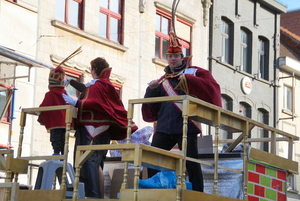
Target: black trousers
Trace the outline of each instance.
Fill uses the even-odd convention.
[[[64,153],[65,136],[66,129],[64,128],[57,128],[55,129],[51,129],[50,132],[50,141],[55,154],[59,154],[63,155]]]
[[[87,197],[100,198],[100,194],[99,173],[99,167],[103,168],[104,161],[107,153],[107,149],[102,151],[94,151],[92,155],[89,157],[80,170],[80,182],[83,182],[85,186],[85,196]],[[94,141],[91,143],[94,145],[105,144],[109,144],[111,138],[110,129],[109,129],[95,138],[93,139],[91,137],[87,132],[84,126],[79,126],[76,130],[75,136],[76,136],[74,152],[74,156],[75,158],[76,149],[77,145],[89,145],[92,140]]]
[[[157,147],[166,150],[171,150],[177,143],[181,151],[182,148],[182,135],[172,135],[160,133],[154,133],[152,141],[151,146]],[[204,187],[203,184],[203,177],[201,167],[199,163],[192,162],[187,160],[186,164],[187,172],[188,172],[189,180],[192,184],[192,186],[193,190],[203,192]],[[198,159],[197,138],[197,134],[189,134],[187,137],[187,151],[186,155],[189,157]],[[148,176],[149,178],[156,174],[159,171],[152,169],[148,168]]]

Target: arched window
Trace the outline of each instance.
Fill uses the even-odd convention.
[[[225,94],[222,94],[222,104],[223,108],[228,110],[231,111],[233,110],[233,102],[232,98]],[[222,133],[223,139],[232,139],[233,135],[232,137],[232,132],[230,132],[223,130]]]
[[[240,54],[241,70],[247,72],[247,73],[251,73],[252,69],[251,63],[252,55],[251,56],[252,50],[252,35],[250,31],[244,28],[241,28],[240,41]]]
[[[269,42],[266,38],[262,37],[259,37],[258,40],[258,72],[259,78],[266,79],[264,80],[269,80]]]
[[[266,109],[260,108],[258,110],[258,121],[267,125],[269,124],[269,115],[268,111],[264,110]],[[267,130],[260,128],[259,137],[262,138],[269,138],[269,134]],[[269,150],[269,142],[261,142],[260,145],[260,149],[268,152]]]
[[[251,118],[252,116],[252,111],[251,107],[248,103],[244,102],[240,102],[240,110],[242,115],[246,117]],[[249,131],[248,136],[250,139],[251,135],[251,131]]]
[[[226,18],[222,17],[221,26],[220,25],[221,39],[221,62],[225,62],[229,64],[233,65],[233,23],[229,20]]]

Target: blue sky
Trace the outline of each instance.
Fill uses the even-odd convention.
[[[276,0],[285,6],[287,6],[287,11],[291,11],[293,10],[300,9],[300,1],[298,0]]]

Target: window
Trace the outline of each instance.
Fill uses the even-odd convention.
[[[261,37],[259,37],[258,42],[258,68],[259,66],[258,73],[259,77],[266,80],[269,80],[269,56],[268,52],[269,48],[269,43],[265,38]]]
[[[240,102],[240,107],[241,115],[245,116],[246,117],[250,118],[252,117],[251,113],[252,115],[252,110],[250,105],[248,103],[244,102]],[[248,136],[250,139],[251,135],[251,131],[249,131]]]
[[[56,11],[55,18],[70,25],[83,29],[83,16],[84,0],[56,0]]]
[[[284,109],[286,109],[290,111],[293,111],[293,91],[292,87],[285,85],[284,88]]]
[[[100,4],[99,25],[99,34],[100,36],[112,41],[122,44],[123,43],[122,34],[122,22],[123,18],[122,14],[123,4],[124,0],[100,0]]]
[[[221,53],[220,58],[221,56],[221,62],[225,62],[229,64],[233,65],[233,27],[233,23],[228,20],[224,18],[222,18],[221,24],[220,29],[221,27]]]
[[[244,29],[241,29],[240,47],[241,65],[241,70],[247,72],[247,73],[251,73],[251,48],[252,50],[251,43],[252,39],[251,38],[251,33],[247,30],[243,28]]]
[[[66,78],[71,79],[73,79],[79,82],[81,81],[82,73],[77,72],[69,69],[64,68],[64,70],[66,74]],[[79,92],[73,87],[69,85],[65,88],[68,94],[69,95],[74,98],[77,98],[79,96],[80,92]]]
[[[12,92],[11,88],[9,89],[5,87],[1,87],[0,90],[0,114],[1,116],[3,112],[3,115],[1,121],[2,122],[10,122],[11,105],[12,97]]]
[[[226,95],[222,94],[222,104],[223,108],[228,110],[231,111],[233,110],[233,102],[232,98]],[[222,131],[223,139],[232,139],[232,132],[229,132],[224,130]]]
[[[269,124],[269,113],[264,109],[260,108],[259,110],[258,108],[258,121],[267,125]],[[269,136],[268,130],[262,129],[264,128],[259,128],[260,131],[259,132],[260,138],[268,138]],[[261,142],[260,145],[260,149],[267,152],[269,151],[269,142]]]
[[[165,54],[168,48],[169,35],[168,35],[171,30],[171,14],[168,13],[161,10],[157,9],[156,15],[155,34],[155,57],[163,60],[167,60],[166,58],[166,54]],[[191,30],[192,24],[189,23],[181,19],[177,18],[177,20],[175,26],[176,30],[176,34],[180,41],[182,46],[183,55],[185,56],[189,56],[190,54],[190,44]]]

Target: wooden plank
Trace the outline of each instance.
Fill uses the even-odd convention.
[[[297,173],[298,175],[298,162],[293,161],[267,152],[253,148],[251,148],[249,158],[254,160],[259,161],[265,164],[269,164],[273,166],[273,167],[277,167],[281,169],[286,170],[293,173]]]
[[[19,192],[18,201],[61,201],[63,198],[63,191],[61,190],[19,190]]]
[[[217,195],[209,194],[195,191],[187,190],[183,190],[183,199],[181,200],[186,200],[186,201],[190,200],[190,201],[194,200],[205,201],[240,201],[240,199],[231,198]],[[195,199],[196,198],[198,199]]]
[[[71,105],[61,105],[57,106],[50,106],[40,107],[28,108],[24,108],[22,109],[22,113],[25,113],[33,115],[38,115],[39,112],[47,111],[60,110],[70,110],[68,109],[72,110],[73,106]]]
[[[152,201],[156,200],[167,201],[176,201],[176,189],[138,189],[138,201]],[[134,196],[134,190],[132,189],[121,189],[120,192],[120,197],[119,201],[133,201],[134,199],[133,194]]]
[[[163,155],[159,153],[155,153],[147,151],[143,151],[141,155],[141,159],[140,164],[136,164],[134,165],[149,167],[159,170],[163,171],[164,170],[176,170],[177,160],[180,160],[177,158],[178,159],[169,156],[167,155]],[[124,150],[122,153],[122,161],[127,162],[132,162],[133,164],[136,155],[135,154],[134,150]]]
[[[27,174],[28,168],[28,161],[26,160],[13,158],[13,156],[8,156],[7,159],[6,166],[6,170],[9,170],[16,173]]]
[[[176,201],[176,189],[138,189],[138,201],[154,201],[158,200],[165,201]],[[180,200],[191,201],[195,201],[193,200],[202,201],[241,201],[238,199],[226,197],[210,194],[208,194],[196,191],[187,190],[183,190],[182,193],[182,199]],[[121,189],[120,193],[120,197],[119,201],[126,201],[133,200],[133,190],[131,189]]]

